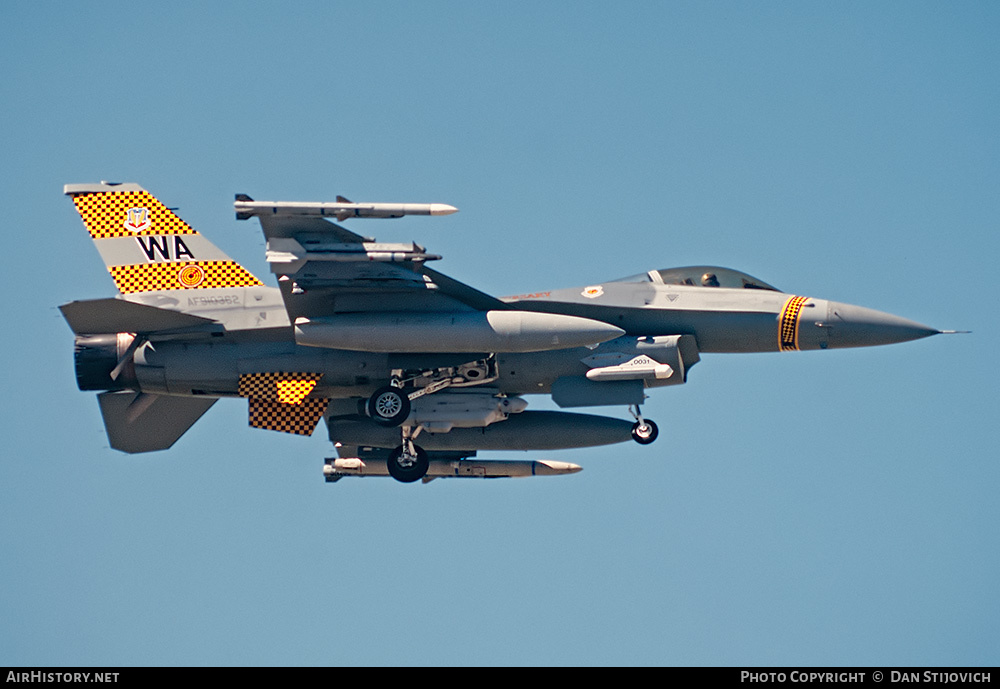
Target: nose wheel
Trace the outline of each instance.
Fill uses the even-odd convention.
[[[632,428],[631,433],[633,439],[640,444],[649,444],[655,441],[658,436],[658,429],[655,423],[649,420],[635,423]]]
[[[645,445],[654,442],[658,436],[658,427],[653,421],[643,418],[637,405],[628,407],[630,412],[637,421],[633,426],[631,432],[632,437],[637,443]]]

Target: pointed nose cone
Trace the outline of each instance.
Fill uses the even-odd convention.
[[[829,302],[827,322],[823,325],[829,328],[829,347],[834,348],[859,347],[899,343],[923,338],[940,333],[937,329],[890,314],[866,308],[843,303]]]
[[[429,205],[429,211],[430,215],[449,215],[458,212],[458,208],[447,204],[433,203]]]
[[[576,473],[582,470],[581,466],[572,463],[549,460],[537,460],[533,462],[532,474],[536,476],[545,476],[569,474]]]

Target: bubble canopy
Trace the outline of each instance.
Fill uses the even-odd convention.
[[[759,289],[773,291],[781,291],[776,288],[760,280],[740,271],[717,266],[688,266],[655,270],[618,279],[612,282],[650,282],[671,285],[680,285],[714,287],[738,289]]]

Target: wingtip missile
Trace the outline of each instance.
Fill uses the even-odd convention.
[[[350,218],[396,218],[408,215],[424,215],[437,216],[455,214],[459,209],[449,204],[437,203],[354,203],[339,195],[336,202],[303,202],[255,201],[245,194],[237,194],[234,204],[237,219],[247,219],[256,215],[299,216],[315,216],[335,218],[340,222]]]

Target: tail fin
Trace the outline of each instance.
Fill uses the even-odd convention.
[[[257,286],[263,283],[184,222],[151,194],[138,185],[103,183],[66,185],[63,193],[71,196],[84,224],[94,241],[119,291],[124,295],[155,291]]]

